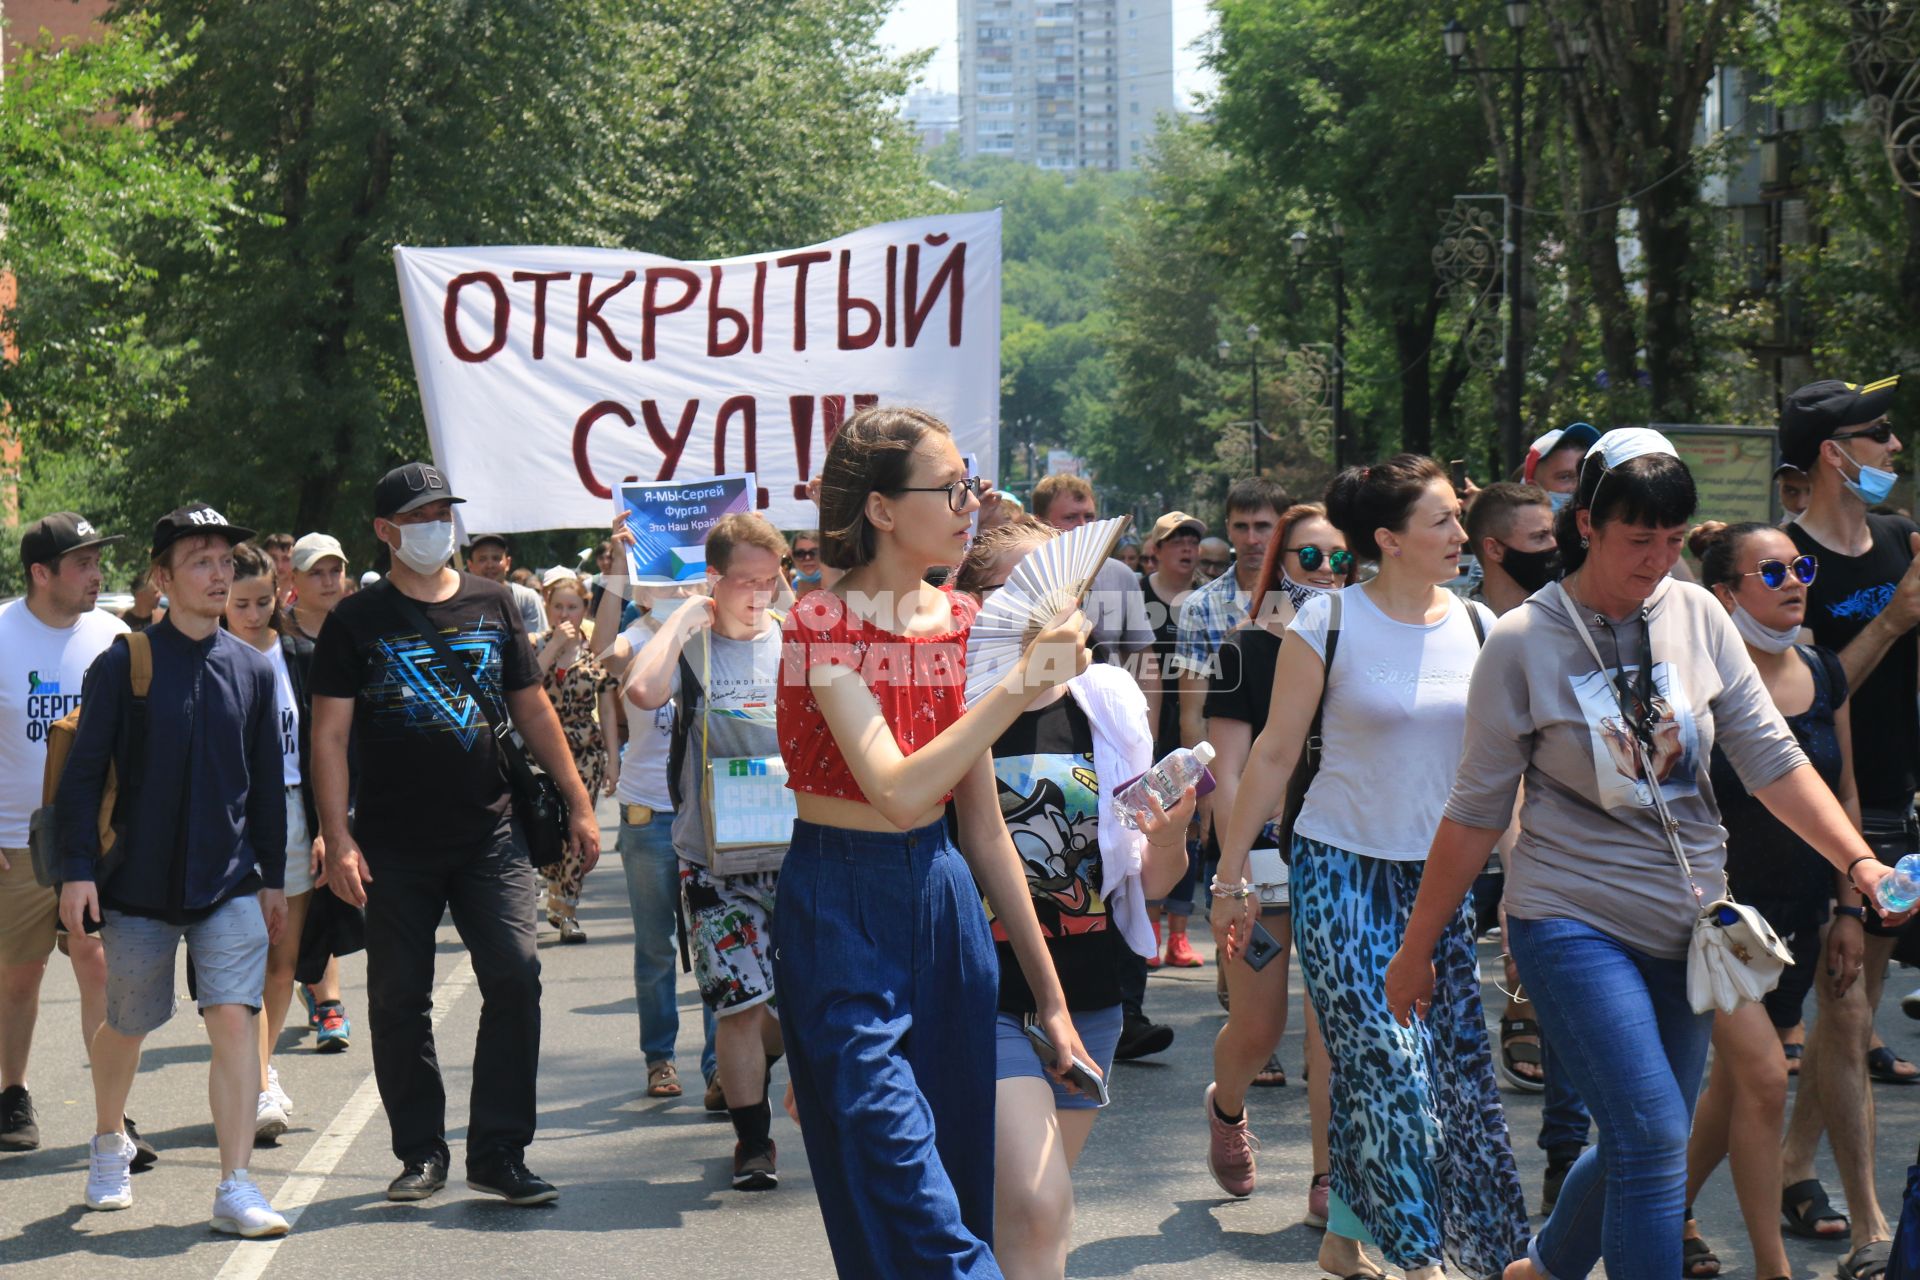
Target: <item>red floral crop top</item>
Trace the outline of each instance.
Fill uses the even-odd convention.
[[[866,802],[807,682],[811,669],[824,662],[858,669],[876,700],[903,755],[909,755],[954,723],[962,714],[965,685],[965,647],[978,605],[970,595],[950,592],[953,629],[946,634],[920,637],[896,635],[850,614],[843,600],[828,590],[814,590],[796,603],[783,625],[782,674],[777,696],[777,728],[790,790]]]

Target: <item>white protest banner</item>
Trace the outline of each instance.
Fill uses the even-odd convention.
[[[925,408],[951,425],[960,452],[998,458],[1000,215],[996,212],[936,216],[870,227],[817,246],[707,262],[685,262],[626,250],[554,247],[395,248],[402,303],[434,458],[467,500],[460,517],[469,530],[505,533],[602,526],[613,489],[624,480],[679,481],[750,472],[758,477],[754,506],[780,527],[811,527],[818,514],[804,492],[840,422],[873,403]]]

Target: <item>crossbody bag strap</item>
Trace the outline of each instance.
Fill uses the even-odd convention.
[[[403,618],[418,631],[452,673],[462,689],[480,711],[516,782],[523,786],[532,783],[532,770],[519,746],[512,740],[510,723],[503,719],[496,719],[478,683],[464,661],[455,654],[440,632],[427,617],[417,602],[393,585],[390,579],[383,579],[381,585],[387,589]]]
[[[1315,767],[1317,771],[1319,756],[1323,749],[1322,735],[1325,697],[1331,677],[1332,662],[1338,647],[1341,628],[1343,601],[1339,591],[1329,592],[1329,619],[1324,643],[1323,686],[1309,730],[1309,746],[1314,755]]]
[[[1570,594],[1561,583],[1554,583],[1554,587],[1570,620],[1594,661],[1614,698],[1652,798],[1658,819],[1669,847],[1697,901],[1704,899],[1678,837],[1678,825],[1671,815],[1655,775],[1650,755],[1618,689],[1607,675],[1607,667]],[[1651,668],[1652,658],[1650,640],[1646,662]]]

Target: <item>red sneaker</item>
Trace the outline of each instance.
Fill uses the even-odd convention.
[[[1193,949],[1185,931],[1170,934],[1166,949],[1165,963],[1171,967],[1188,968],[1202,967],[1205,962]]]
[[[1162,963],[1160,954],[1161,948],[1161,922],[1157,918],[1152,921],[1152,926],[1155,943],[1155,954],[1146,960],[1146,966],[1150,971],[1158,969]]]

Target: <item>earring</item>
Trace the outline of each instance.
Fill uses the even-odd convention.
[[[1580,540],[1580,546],[1583,550],[1589,547],[1589,539],[1584,536]]]
[[[1391,550],[1391,554],[1396,558],[1401,555],[1401,548],[1396,547]]]

